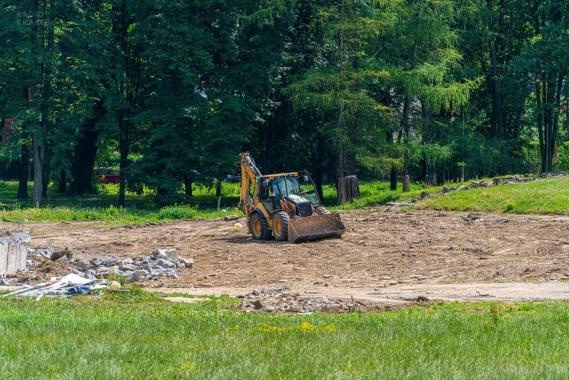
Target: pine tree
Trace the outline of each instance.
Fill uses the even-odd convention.
[[[335,141],[337,161],[336,166],[337,198],[339,205],[346,201],[344,179],[346,172],[347,162],[351,162],[356,153],[353,143],[357,140],[371,139],[370,145],[377,145],[379,122],[384,116],[386,110],[370,96],[366,88],[370,82],[386,80],[387,73],[382,70],[375,70],[369,67],[369,58],[366,54],[365,47],[370,38],[376,38],[380,33],[380,23],[374,17],[374,8],[368,4],[347,0],[341,0],[336,4],[331,2],[321,6],[318,20],[324,27],[321,55],[313,68],[300,79],[289,86],[284,92],[291,96],[293,105],[297,110],[309,110],[320,116],[325,123],[329,125]]]

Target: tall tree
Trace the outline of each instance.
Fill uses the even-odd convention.
[[[382,141],[376,138],[384,135],[376,132],[381,128],[379,122],[386,112],[369,94],[366,87],[372,82],[386,80],[387,72],[370,67],[370,58],[366,53],[365,46],[372,37],[377,38],[381,33],[381,24],[375,17],[374,6],[349,0],[341,0],[337,3],[329,2],[322,4],[318,16],[324,19],[315,21],[324,24],[322,47],[319,61],[298,80],[291,84],[284,92],[290,95],[296,110],[311,110],[320,116],[334,136],[336,155],[336,176],[337,200],[340,205],[346,201],[344,178],[347,170],[352,170],[355,160],[351,160],[357,155],[354,143],[358,140],[375,146]]]

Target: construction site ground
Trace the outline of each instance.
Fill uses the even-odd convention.
[[[394,305],[435,300],[526,300],[569,299],[569,257],[569,217],[544,216],[477,214],[458,214],[428,211],[405,211],[382,208],[371,210],[341,213],[347,230],[343,238],[298,244],[269,241],[255,241],[245,231],[236,232],[234,224],[244,220],[196,220],[171,223],[108,227],[95,223],[45,223],[22,226],[32,231],[32,247],[68,248],[75,258],[89,259],[114,255],[120,258],[145,256],[158,247],[175,247],[180,256],[194,258],[194,268],[179,270],[179,279],[163,279],[145,282],[144,286],[164,291],[200,295],[215,294],[244,295],[259,289],[283,289],[302,296],[348,298],[376,304]],[[66,262],[55,262],[40,271],[40,276],[55,276],[69,273]]]

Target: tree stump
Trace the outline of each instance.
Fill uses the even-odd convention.
[[[405,193],[410,192],[410,176],[408,175],[404,175],[403,180],[403,192]]]
[[[344,179],[345,192],[346,196],[346,200],[347,202],[351,202],[359,198],[360,196],[359,182],[357,176],[353,175],[349,176],[346,176]]]

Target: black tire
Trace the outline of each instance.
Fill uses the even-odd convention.
[[[323,206],[316,206],[315,208],[315,212],[318,216],[319,215],[329,214],[329,211]]]
[[[283,211],[277,211],[273,216],[273,233],[275,240],[280,241],[288,241],[288,231],[289,223],[290,219],[287,213]]]
[[[268,223],[264,215],[260,211],[256,211],[251,214],[249,227],[254,239],[259,240],[269,240],[271,237],[271,233],[268,227]]]

